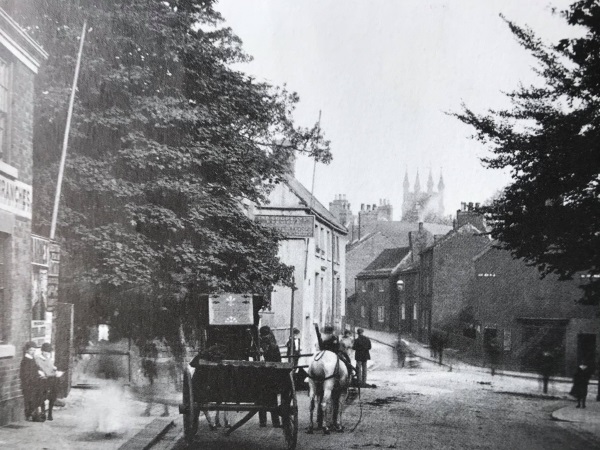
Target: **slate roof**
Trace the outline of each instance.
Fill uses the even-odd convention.
[[[363,277],[382,276],[386,276],[392,273],[392,272],[406,257],[410,252],[410,247],[402,247],[400,248],[392,248],[383,250],[376,259],[369,264],[366,268],[357,275],[357,278]]]
[[[291,174],[286,174],[285,179],[288,186],[310,210],[322,220],[328,223],[339,232],[346,235],[349,231],[343,225],[339,223],[333,214],[324,206],[295,178]]]

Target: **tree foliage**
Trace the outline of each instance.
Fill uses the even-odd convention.
[[[69,94],[82,25],[88,23],[59,216],[58,234],[63,250],[61,285],[63,292],[95,299],[140,303],[141,308],[162,305],[177,310],[175,305],[193,294],[213,291],[268,292],[273,284],[289,282],[291,271],[277,257],[278,235],[256,224],[244,210],[244,204],[266,202],[269,186],[281,181],[291,155],[300,150],[324,162],[330,161],[329,144],[320,135],[320,128],[304,129],[293,124],[292,115],[298,95],[255,80],[231,66],[249,60],[231,29],[224,27],[212,0],[30,0],[17,4],[15,17],[50,54],[36,81],[36,111],[34,145],[34,228],[40,235],[48,232]]]
[[[497,199],[483,209],[493,229],[492,236],[517,257],[537,266],[543,276],[555,272],[562,279],[570,279],[581,271],[589,276],[589,283],[583,283],[583,301],[597,303],[600,296],[600,163],[600,6],[596,0],[576,1],[562,16],[581,34],[574,38],[566,38],[552,45],[543,43],[531,30],[506,21],[520,44],[536,58],[538,65],[536,70],[543,81],[540,85],[522,86],[507,95],[512,102],[511,109],[491,110],[484,114],[477,114],[465,106],[456,117],[475,128],[475,137],[491,150],[491,156],[482,160],[488,168],[510,168],[513,181]]]

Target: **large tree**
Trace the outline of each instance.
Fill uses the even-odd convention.
[[[144,310],[165,309],[181,312],[175,323],[187,314],[177,306],[194,294],[218,290],[267,293],[274,283],[288,283],[291,271],[277,259],[278,235],[257,225],[244,210],[244,204],[265,202],[269,186],[281,181],[293,153],[301,150],[326,163],[330,158],[329,149],[318,128],[306,129],[295,126],[291,117],[298,95],[254,80],[231,66],[249,60],[231,29],[222,26],[222,16],[213,8],[214,0],[31,0],[17,4],[15,16],[51,55],[37,79],[34,148],[34,228],[40,235],[48,232],[68,98],[82,24],[88,23],[59,216],[58,235],[63,248],[61,293],[97,299],[98,313],[112,313],[109,305],[139,302]]]
[[[551,45],[543,42],[530,30],[507,20],[508,25],[520,44],[536,58],[538,65],[536,69],[543,82],[536,85],[522,86],[508,95],[512,103],[511,108],[478,115],[467,107],[456,117],[476,129],[476,137],[491,150],[491,155],[482,161],[490,168],[510,168],[513,182],[484,211],[492,226],[492,236],[517,257],[537,266],[543,276],[553,272],[565,280],[584,272],[590,281],[583,284],[582,301],[597,303],[600,295],[600,166],[600,5],[595,0],[583,0],[575,3],[561,15],[576,29],[578,37],[564,39]]]

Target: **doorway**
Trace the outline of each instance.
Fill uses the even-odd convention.
[[[596,335],[588,333],[578,334],[577,341],[577,365],[585,363],[591,366],[594,366],[596,362]]]

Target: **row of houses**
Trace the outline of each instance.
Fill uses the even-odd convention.
[[[420,223],[416,230],[408,232],[407,245],[384,249],[362,270],[355,275],[353,293],[348,296],[347,322],[372,329],[396,332],[428,343],[433,333],[440,335],[465,358],[484,363],[491,343],[501,348],[502,364],[509,370],[536,371],[539,354],[546,350],[553,353],[556,373],[570,374],[579,362],[598,362],[600,330],[598,306],[580,304],[581,285],[590,282],[586,275],[579,275],[572,280],[561,281],[554,274],[541,279],[538,271],[521,260],[513,258],[509,251],[500,249],[487,235],[483,219],[472,204],[464,204],[455,217],[453,228],[444,234],[435,234],[427,229],[427,224]],[[348,267],[352,265],[350,249]]]

